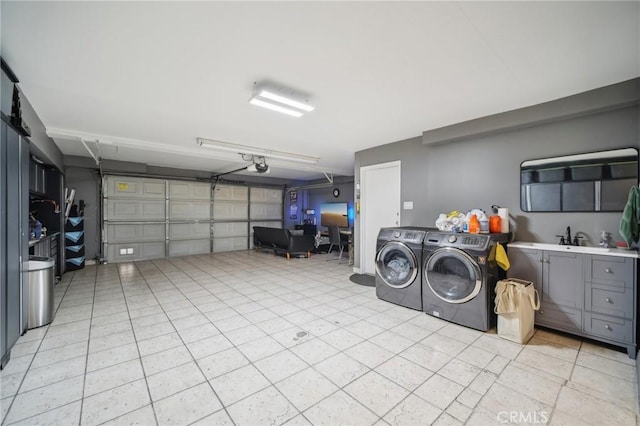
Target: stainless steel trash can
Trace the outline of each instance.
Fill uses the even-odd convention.
[[[47,257],[30,256],[28,264],[28,275],[29,279],[28,294],[28,330],[50,324],[53,318],[54,302],[54,284],[55,280],[54,273],[55,261]]]

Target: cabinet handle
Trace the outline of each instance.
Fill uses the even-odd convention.
[[[606,268],[605,271],[607,273],[612,273],[612,270],[610,268]]]
[[[544,260],[544,262],[549,263],[550,263],[550,262],[549,258],[548,258]]]
[[[605,302],[610,303],[612,302],[610,298],[608,296],[606,299],[605,297]]]
[[[605,329],[610,330],[611,330],[611,328],[608,324],[604,326]]]
[[[542,315],[544,314],[544,310],[540,310],[539,312],[541,316]]]
[[[539,262],[542,263],[544,262],[544,259],[540,258],[536,260]]]

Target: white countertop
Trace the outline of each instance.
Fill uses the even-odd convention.
[[[518,241],[508,243],[508,247],[534,249],[538,249],[561,252],[571,252],[587,254],[622,257],[639,258],[638,250],[634,249],[614,248],[593,247],[583,246],[573,246],[553,244]]]

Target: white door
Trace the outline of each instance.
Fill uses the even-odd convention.
[[[375,275],[376,242],[378,233],[381,227],[400,226],[401,184],[401,161],[385,163],[360,168],[361,203],[360,212],[361,222],[360,273]]]

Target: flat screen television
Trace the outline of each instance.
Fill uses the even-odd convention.
[[[327,203],[321,205],[320,209],[321,217],[321,225],[326,227],[333,226],[337,226],[343,228],[349,228],[348,207],[348,203]]]

